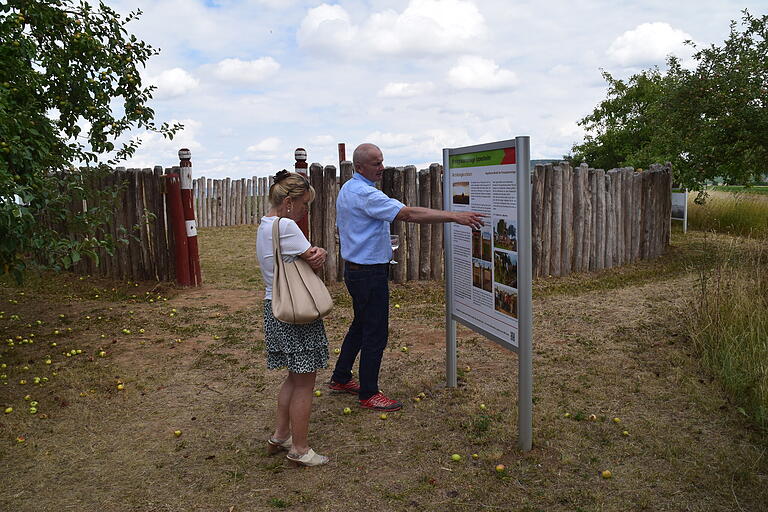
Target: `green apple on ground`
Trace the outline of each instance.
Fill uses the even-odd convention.
[[[455,453],[451,455],[452,462],[453,461],[460,461],[461,459],[461,455],[459,454],[455,454]]]

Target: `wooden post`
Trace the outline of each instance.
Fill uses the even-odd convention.
[[[153,261],[151,249],[150,222],[148,216],[150,209],[150,205],[147,197],[149,193],[147,189],[149,186],[145,179],[152,170],[148,168],[142,168],[139,172],[137,169],[137,198],[136,196],[139,225],[139,231],[141,262],[141,266],[140,275],[142,280],[155,279],[153,268]]]
[[[585,219],[585,178],[587,174],[587,170],[583,167],[579,166],[573,170],[573,243],[574,251],[572,269],[575,272],[581,272],[583,269],[584,239]]]
[[[351,179],[354,173],[353,164],[351,161],[345,160],[340,163],[339,192],[344,184]],[[340,239],[339,241],[338,262],[338,279],[340,282],[344,279],[343,275],[344,271],[344,260],[341,253]]]
[[[426,280],[430,279],[430,267],[431,259],[430,255],[431,245],[431,226],[427,224],[419,224],[419,261],[418,265],[419,271],[419,280]],[[431,207],[431,185],[430,174],[428,170],[420,170],[418,175],[419,187],[419,206],[429,208]]]
[[[632,171],[626,168],[622,168],[622,194],[623,216],[624,246],[623,248],[624,254],[623,258],[624,264],[630,263],[632,259],[631,255],[632,239],[632,230],[633,208],[631,189],[632,189]]]
[[[600,270],[605,268],[606,234],[606,218],[607,214],[605,176],[605,171],[602,169],[596,169],[597,202],[596,231],[596,248],[597,252],[596,265],[596,269]]]
[[[608,171],[605,176],[606,206],[606,232],[605,239],[606,243],[605,254],[605,268],[612,268],[614,265],[614,254],[616,229],[615,216],[614,197],[612,193],[613,187],[613,171]]]
[[[640,243],[642,227],[642,174],[633,171],[631,182],[632,182],[632,203],[633,207],[632,214],[632,254],[631,261],[634,262],[640,258]]]
[[[407,250],[406,264],[406,279],[411,282],[419,279],[419,260],[418,258],[419,246],[418,224],[411,222],[406,224],[405,251],[402,247],[399,252],[403,253]],[[413,206],[418,204],[417,198],[418,191],[417,191],[416,168],[412,165],[404,167],[404,203],[407,206]]]
[[[430,275],[432,280],[439,280],[443,279],[443,224],[431,224],[431,263]],[[436,209],[442,209],[442,165],[434,163],[430,165],[430,178],[431,208]]]
[[[157,263],[157,278],[161,281],[168,281],[172,279],[172,274],[169,269],[169,260],[170,256],[168,248],[166,216],[166,210],[164,202],[164,187],[163,170],[161,166],[155,166],[153,170],[153,183],[155,190],[153,197],[153,210],[157,216],[154,225],[154,233]]]
[[[323,237],[323,224],[324,211],[323,168],[321,164],[317,163],[312,163],[309,170],[310,183],[316,192],[316,199],[312,203],[310,207],[309,223],[310,241],[313,245],[325,248]]]
[[[561,241],[562,245],[561,262],[561,275],[569,275],[572,271],[574,234],[573,233],[573,205],[574,199],[573,174],[573,170],[569,163],[563,162],[561,166],[563,173],[562,204],[562,230]]]
[[[540,271],[542,276],[546,277],[552,274],[551,262],[552,258],[551,238],[552,228],[552,204],[554,177],[554,169],[552,164],[545,164],[545,174],[543,186],[543,213],[541,237],[542,241],[541,263],[541,267]]]
[[[562,276],[562,270],[561,266],[562,260],[562,243],[563,199],[563,168],[559,165],[555,165],[553,171],[552,200],[552,209],[551,246],[550,244],[551,258],[550,262],[551,270],[552,276]]]
[[[393,233],[399,235],[400,239],[400,246],[398,250],[393,253],[393,257],[398,263],[391,269],[394,282],[401,283],[405,281],[406,275],[407,255],[406,234],[406,223],[402,221],[396,221],[392,223]],[[392,197],[404,203],[404,171],[398,167],[392,174]]]
[[[248,223],[246,213],[247,198],[246,187],[246,179],[241,177],[240,182],[239,210],[239,223],[244,225]]]
[[[541,264],[542,240],[541,235],[543,218],[543,192],[545,171],[543,165],[537,164],[534,169],[533,175],[531,199],[532,215],[532,248],[533,270],[532,275],[535,277],[541,275]]]
[[[142,265],[142,258],[140,233],[135,228],[141,224],[140,198],[139,175],[140,171],[137,169],[132,169],[129,173],[129,193],[128,197],[129,215],[129,221],[128,228],[130,235],[129,247],[131,255],[131,276],[133,280],[138,280],[142,279],[141,271]],[[133,238],[139,236],[139,241]]]
[[[338,273],[337,252],[335,233],[335,222],[336,216],[337,178],[336,167],[332,165],[328,165],[324,167],[323,186],[323,215],[323,232],[324,247],[327,252],[327,256],[325,264],[325,278],[326,282],[331,283],[336,282]]]
[[[640,259],[646,259],[648,256],[648,237],[650,233],[650,218],[649,220],[651,193],[649,189],[650,183],[650,172],[646,170],[646,171],[640,173],[641,179],[641,189],[642,193],[641,204],[641,220],[640,243]]]

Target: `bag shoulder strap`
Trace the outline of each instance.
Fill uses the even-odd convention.
[[[278,217],[273,223],[272,230],[272,238],[273,250],[276,259],[275,263],[276,265],[279,258],[281,261],[280,239],[279,234],[279,224],[282,217]]]

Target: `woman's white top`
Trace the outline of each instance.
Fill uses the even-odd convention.
[[[261,220],[257,233],[256,244],[256,250],[259,263],[265,284],[265,299],[272,299],[272,290],[274,271],[274,254],[272,242],[272,231],[273,223],[279,217],[273,216],[269,217],[265,216]],[[294,220],[283,217],[280,224],[280,248],[283,261],[288,263],[293,261],[301,254],[307,251],[312,246]]]

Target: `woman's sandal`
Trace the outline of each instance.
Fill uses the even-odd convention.
[[[329,458],[325,456],[317,454],[311,447],[306,454],[300,456],[300,455],[294,453],[290,453],[287,455],[287,459],[297,466],[316,466],[323,465],[329,462]]]
[[[292,438],[290,435],[288,438],[282,441],[272,438],[268,439],[267,451],[269,455],[273,455],[281,451],[286,450],[290,450],[292,447]]]

